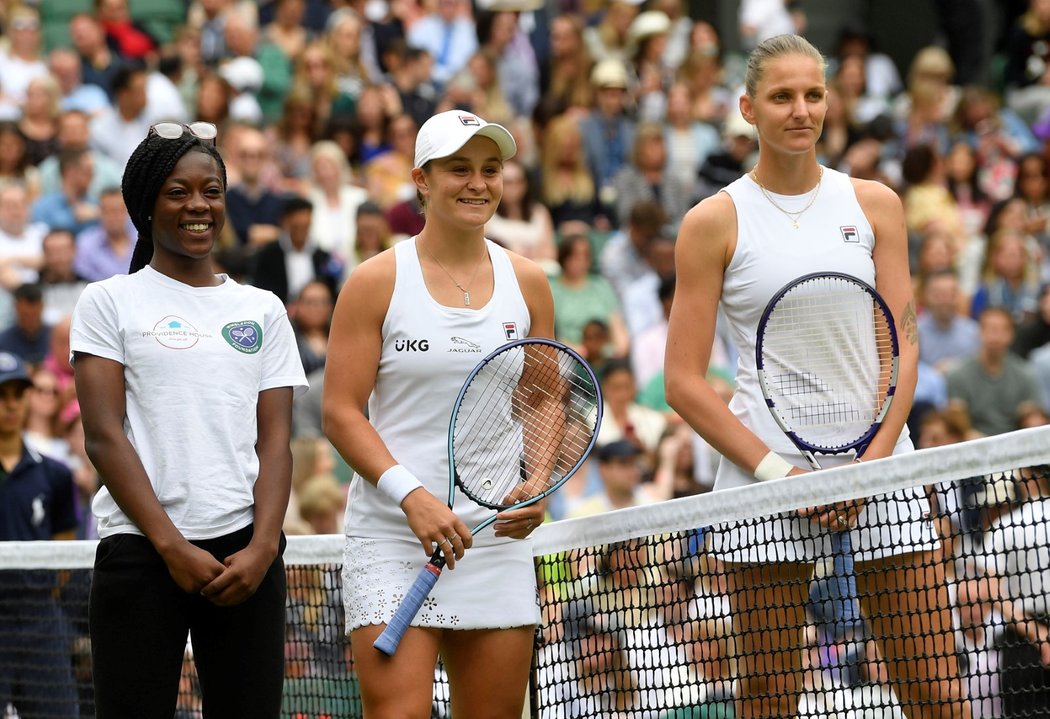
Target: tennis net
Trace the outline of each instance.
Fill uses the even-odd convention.
[[[1050,716],[1050,536],[1050,428],[1037,428],[787,479],[543,525],[533,534],[543,622],[537,633],[529,701],[531,715],[543,719],[598,717],[642,719],[708,719],[738,717],[987,717]],[[46,687],[47,706],[32,716],[60,716],[73,702],[82,717],[92,717],[86,606],[93,542],[0,544],[0,691],[12,682]],[[340,591],[342,537],[291,537],[286,554],[289,584],[284,717],[312,719],[361,716],[360,694],[346,637]],[[191,652],[188,646],[177,718],[201,716]],[[822,529],[805,517],[811,508],[833,506],[854,527],[847,532]],[[447,677],[436,667],[433,717],[449,717]]]

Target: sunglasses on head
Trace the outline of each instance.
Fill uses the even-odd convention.
[[[173,122],[163,122],[155,124],[150,128],[148,136],[158,136],[165,139],[173,140],[180,139],[187,132],[200,140],[209,142],[213,145],[216,145],[217,130],[216,126],[209,122],[198,121],[188,124]]]

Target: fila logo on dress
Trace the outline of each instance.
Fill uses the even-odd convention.
[[[844,242],[849,243],[859,243],[859,233],[856,226],[840,226],[840,230]]]

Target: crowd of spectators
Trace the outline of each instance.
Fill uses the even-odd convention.
[[[176,0],[149,4],[115,0],[51,3],[5,0],[0,15],[0,349],[22,357],[34,373],[26,442],[74,470],[82,538],[95,536],[88,504],[99,481],[85,456],[68,353],[69,316],[84,284],[126,271],[136,237],[118,188],[127,156],[152,125],[161,120],[213,122],[228,170],[227,225],[214,257],[217,270],[275,292],[288,307],[313,389],[295,405],[296,476],[288,533],[339,532],[347,469],[322,439],[320,397],[333,301],[353,267],[423,227],[410,175],[416,129],[435,112],[460,107],[511,129],[520,151],[504,168],[505,197],[486,235],[546,268],[556,302],[557,337],[580,350],[600,373],[609,406],[596,461],[550,510],[555,518],[709,490],[717,457],[675,417],[663,398],[662,362],[668,312],[674,293],[674,235],[685,211],[749,170],[758,142],[738,110],[742,49],[780,32],[806,32],[805,3],[742,0],[737,37],[727,43],[711,23],[689,17],[687,0]],[[897,190],[905,206],[921,348],[919,383],[911,427],[918,438],[925,413],[962,413],[966,439],[1046,422],[1050,401],[1050,4],[1032,0],[1003,15],[994,66],[981,85],[946,16],[930,44],[902,63],[880,53],[870,33],[850,22],[828,47],[828,114],[818,148],[821,162],[857,177],[880,180]],[[720,331],[709,371],[730,397],[736,357]],[[56,15],[59,5],[81,9]]]

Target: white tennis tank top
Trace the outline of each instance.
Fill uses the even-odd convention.
[[[768,200],[748,173],[725,188],[735,204],[738,230],[735,251],[724,275],[721,305],[739,355],[735,393],[730,403],[731,411],[773,450],[804,468],[810,466],[772,418],[762,394],[756,369],[757,328],[766,305],[774,294],[789,282],[812,272],[838,272],[851,275],[875,286],[874,233],[859,203],[849,177],[842,173],[825,167],[818,194],[811,207],[798,218],[799,228],[794,230],[791,220]],[[717,489],[752,483],[754,478],[726,459],[720,463],[715,485]],[[776,204],[789,211],[800,211],[813,195],[787,196],[770,193]],[[843,454],[842,459],[817,457],[822,466],[830,467],[853,458]],[[898,450],[910,449],[907,431],[906,426],[898,443]]]
[[[447,449],[449,424],[454,402],[467,375],[483,357],[506,342],[528,336],[531,318],[507,252],[486,239],[494,276],[494,293],[488,304],[479,308],[446,307],[433,299],[425,283],[417,254],[416,237],[395,245],[396,274],[392,297],[382,328],[382,348],[375,386],[368,405],[370,420],[396,460],[407,468],[441,501],[447,501],[449,476]],[[415,540],[401,509],[360,476],[354,476],[350,487],[345,521],[347,535]],[[471,529],[493,512],[478,506],[457,490],[453,509]],[[514,541],[506,538],[496,540],[490,527],[475,538],[475,546]]]

